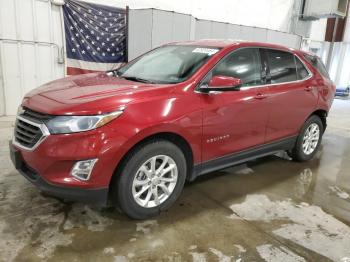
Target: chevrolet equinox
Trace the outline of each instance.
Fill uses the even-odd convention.
[[[131,218],[143,219],[156,215],[170,207],[180,195],[186,180],[191,181],[200,175],[260,157],[286,150],[293,161],[306,161],[311,159],[320,147],[322,136],[326,128],[326,118],[334,98],[335,89],[321,60],[316,56],[302,51],[271,44],[235,41],[202,40],[198,41],[168,44],[155,49],[137,58],[115,71],[72,76],[45,84],[27,94],[18,110],[13,139],[10,143],[11,158],[17,170],[44,193],[61,198],[102,206],[117,205]]]

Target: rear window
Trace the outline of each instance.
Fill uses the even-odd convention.
[[[280,83],[296,81],[297,79],[297,74],[295,62],[293,54],[287,52],[276,50],[267,50],[267,53],[269,64],[271,78],[271,82],[272,84],[276,83]]]
[[[325,78],[330,79],[329,75],[326,68],[320,58],[319,58],[315,56],[308,55],[304,55],[305,59],[315,67],[321,75],[323,75]]]

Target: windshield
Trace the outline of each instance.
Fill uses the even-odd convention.
[[[190,77],[212,56],[219,51],[219,48],[210,48],[194,46],[182,46],[174,45],[172,46],[166,46],[158,48],[142,56],[135,61],[128,64],[121,68],[116,72],[118,76],[124,78],[134,81],[156,83],[160,84],[163,83],[177,83],[185,81]]]

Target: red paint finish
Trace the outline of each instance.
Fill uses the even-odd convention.
[[[269,87],[267,94],[269,107],[268,105],[269,116],[266,128],[266,142],[270,142],[285,137],[291,136],[296,134],[301,126],[310,115],[313,112],[317,109],[318,95],[316,84],[313,79],[309,79],[309,80],[287,84],[278,84]]]
[[[256,98],[260,94],[265,94],[267,91],[267,87],[261,87],[259,88],[243,89],[239,91],[223,92],[219,94],[202,96],[203,108],[203,161],[207,161],[222,156],[264,143],[265,135],[265,128],[268,117],[268,105],[265,101]]]
[[[32,110],[53,115],[92,115],[113,112],[125,106],[124,113],[108,124],[92,131],[62,135],[50,135],[33,152],[19,148],[25,162],[34,169],[47,181],[55,185],[84,188],[99,188],[108,187],[116,167],[120,161],[131,148],[147,137],[161,133],[171,133],[183,138],[192,150],[194,165],[252,147],[297,134],[304,121],[316,110],[323,110],[328,112],[332,103],[335,91],[335,86],[302,58],[303,53],[279,46],[260,43],[255,43],[206,40],[182,43],[177,45],[191,45],[223,48],[214,55],[187,81],[177,84],[148,84],[122,79],[102,73],[94,73],[69,77],[51,82],[36,89],[25,96],[22,105]],[[201,81],[219,60],[234,50],[246,47],[273,48],[294,53],[301,58],[313,74],[311,78],[305,81],[276,85],[266,85],[212,94],[198,91],[198,87]],[[78,181],[69,174],[76,160],[99,158],[88,181]],[[214,81],[218,85],[239,83],[224,77]]]
[[[215,76],[210,80],[209,85],[209,87],[213,87],[230,88],[240,86],[242,83],[242,81],[243,80],[232,77],[224,76]]]

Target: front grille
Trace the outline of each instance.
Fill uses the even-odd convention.
[[[20,119],[17,119],[15,129],[15,140],[20,144],[25,147],[30,148],[34,147],[36,143],[40,140],[43,135],[42,131],[41,130],[38,126],[33,125]]]
[[[27,108],[24,108],[24,112],[20,115],[23,117],[29,120],[33,121],[37,123],[45,123],[43,122],[47,121],[52,118],[52,116],[47,114],[42,113],[31,110]]]
[[[43,132],[42,127],[45,122],[52,117],[49,115],[33,111],[29,109],[25,108],[23,113],[18,116],[16,122],[14,133],[14,137],[15,141],[18,145],[23,147],[27,149],[32,149],[41,141],[45,134]]]

